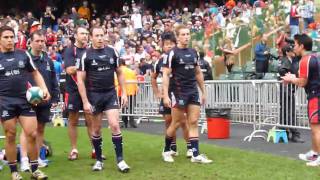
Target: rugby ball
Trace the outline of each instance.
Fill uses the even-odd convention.
[[[43,93],[43,92],[40,87],[34,86],[30,88],[29,88],[26,93],[26,97],[28,102],[33,105],[36,105],[42,102],[44,94]]]

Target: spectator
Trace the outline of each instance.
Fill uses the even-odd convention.
[[[55,33],[54,33],[50,27],[47,28],[46,37],[46,45],[48,46],[57,45],[57,37]]]
[[[79,7],[78,11],[79,17],[87,20],[90,20],[91,16],[91,13],[89,8],[88,7],[88,1],[83,1],[83,3],[81,7]]]
[[[136,33],[140,33],[141,35],[142,31],[142,19],[141,15],[138,10],[135,10],[133,14],[131,15],[131,19],[133,26],[134,29]]]
[[[296,88],[294,84],[287,84],[289,85],[284,85],[280,86],[280,124],[283,125],[296,125],[295,110],[295,90]],[[290,47],[290,45],[285,45],[282,49],[281,48],[282,52],[281,64],[278,71],[281,77],[285,76],[288,73],[298,75],[299,63],[301,57],[296,57],[293,51],[293,47]],[[292,142],[296,143],[300,143],[305,142],[301,139],[300,134],[300,132],[295,128],[286,128],[288,136],[288,139]],[[290,135],[291,132],[291,137]]]
[[[204,52],[202,51],[200,51],[199,56],[200,54],[199,58],[200,57],[199,63],[201,70],[203,74],[204,79],[205,81],[208,80],[213,80],[213,76],[211,67],[208,62],[204,59]]]
[[[47,5],[46,10],[43,14],[40,19],[40,24],[41,24],[43,29],[52,28],[53,28],[54,22],[56,19],[56,18],[53,14],[50,6],[48,6]]]
[[[290,15],[290,23],[289,21],[290,27],[291,36],[292,40],[294,36],[295,35],[300,33],[299,28],[299,18],[300,16],[298,10],[298,5],[299,1],[297,0],[295,0],[292,7],[291,6]]]
[[[182,23],[186,25],[190,20],[191,22],[191,18],[192,14],[189,12],[187,7],[186,6],[183,10],[183,13],[181,19],[182,17]]]
[[[136,98],[136,97],[138,90],[137,79],[136,72],[131,69],[128,67],[126,65],[125,61],[121,61],[121,69],[124,76],[125,82],[125,87],[128,98],[128,107],[123,108],[123,113],[130,114],[134,114],[134,109]],[[122,120],[124,123],[124,127],[127,128],[128,126],[128,121],[131,128],[137,128],[136,122],[134,120],[134,116],[122,116]],[[120,98],[121,96],[121,91],[119,96]],[[128,120],[129,118],[129,122]]]
[[[269,48],[267,46],[267,38],[266,34],[263,34],[261,38],[261,42],[258,43],[255,48],[255,53],[256,71],[258,73],[266,73],[268,71],[269,59]]]
[[[71,14],[69,15],[69,19],[70,19],[76,24],[77,24],[79,19],[79,15],[75,7],[72,7],[71,10]]]
[[[25,34],[23,33],[25,32],[19,31],[18,32],[18,40],[15,47],[19,49],[21,49],[26,50],[27,48],[27,39]]]
[[[304,25],[304,30],[306,31],[308,28],[309,24],[313,23],[314,21],[314,13],[316,12],[316,8],[314,4],[313,0],[306,0],[304,6],[303,4],[300,8],[300,12],[302,19],[303,17]]]
[[[146,63],[146,59],[145,58],[141,58],[139,66],[139,74],[145,76],[150,76],[151,74],[151,70],[152,72],[153,66],[150,64]]]
[[[37,19],[33,17],[33,16],[32,12],[27,12],[27,16],[26,21],[28,24],[28,29],[29,31],[31,27],[36,20],[37,22]]]
[[[136,50],[136,52],[134,58],[135,63],[139,64],[141,59],[146,57],[145,56],[146,53],[143,46],[141,45],[137,45]]]

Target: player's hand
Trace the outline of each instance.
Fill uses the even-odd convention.
[[[281,78],[285,84],[292,83],[293,79],[297,78],[296,77],[295,74],[291,74],[290,72],[288,73],[286,73],[285,76],[281,77]]]
[[[206,101],[206,99],[207,99],[205,94],[202,94],[201,96],[201,100],[200,104],[203,105],[205,105]]]
[[[43,100],[44,102],[48,102],[51,98],[51,96],[48,90],[46,89],[41,90],[43,91]]]
[[[84,112],[88,114],[92,114],[93,113],[93,109],[91,104],[88,102],[86,103],[84,103],[83,106]]]
[[[156,98],[160,99],[164,97],[162,95],[159,91],[156,95]]]
[[[121,107],[127,107],[128,104],[128,100],[127,95],[122,95],[121,98]]]
[[[165,107],[171,108],[171,101],[169,97],[164,97],[164,98],[163,102]]]

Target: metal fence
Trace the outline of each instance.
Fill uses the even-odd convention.
[[[276,126],[286,128],[292,128],[309,129],[309,124],[307,116],[307,105],[304,89],[289,85],[285,85],[276,80],[230,80],[220,81],[206,81],[205,85],[207,94],[207,104],[201,108],[201,115],[199,123],[203,133],[206,128],[205,108],[231,108],[231,119],[232,123],[252,124],[253,129],[245,139],[251,141],[251,139],[257,137],[264,138],[267,131],[262,129],[264,125]],[[147,83],[138,83],[139,91],[135,98],[128,99],[133,102],[129,102],[129,108],[133,108],[133,111],[123,111],[122,115],[138,117],[138,123],[142,120],[161,120],[161,115],[159,115],[159,99],[155,97],[150,83],[146,82]]]

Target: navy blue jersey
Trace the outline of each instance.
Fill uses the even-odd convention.
[[[72,46],[65,49],[64,56],[65,67],[66,69],[71,66],[76,66],[78,69],[80,62],[80,60],[86,49],[87,48],[79,48],[73,45]],[[76,74],[72,75],[66,74],[66,92],[70,93],[74,92],[78,92],[77,81],[77,79]]]
[[[199,66],[199,58],[198,54],[195,49],[187,48],[183,48],[183,49],[175,47],[170,51],[168,56],[167,58],[163,60],[163,65],[168,68],[172,69],[172,79],[174,84],[173,85],[172,89],[174,92],[178,92],[185,93],[198,91],[197,88],[196,72],[195,71],[196,67]]]
[[[50,94],[52,98],[51,97],[51,102],[54,103],[60,102],[59,101],[59,95],[60,93],[58,84],[55,71],[53,62],[52,61],[46,53],[44,53],[40,56],[33,56],[30,52],[29,54],[31,55],[32,59],[43,78]],[[33,79],[31,78],[30,77],[30,82],[32,85],[36,85]],[[45,105],[49,105],[47,104],[42,104]]]
[[[167,54],[163,54],[159,60],[154,64],[154,67],[153,72],[157,74],[161,77],[163,77],[163,68],[164,64],[163,63],[164,59],[166,59],[168,55]],[[168,76],[170,77],[169,86],[169,90],[170,92],[174,83],[172,77],[171,79],[172,75]]]
[[[29,53],[21,50],[15,50],[15,51],[3,53],[0,53],[0,96],[16,97],[25,98],[26,98],[26,93],[28,85],[29,75],[29,73],[35,71],[36,67]]]
[[[117,53],[112,47],[106,47],[102,49],[96,49],[90,48],[86,50],[81,59],[81,62],[79,68],[80,71],[86,71],[86,85],[87,91],[98,92],[104,92],[116,89],[115,88],[114,81],[115,70],[119,67],[119,57]]]

